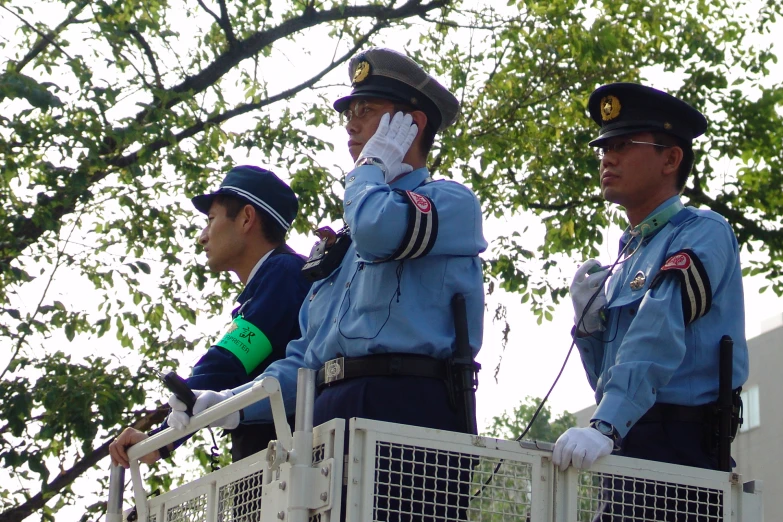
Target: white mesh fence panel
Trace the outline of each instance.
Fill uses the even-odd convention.
[[[167,510],[166,517],[166,522],[199,522],[206,519],[207,505],[207,495],[200,495],[196,497]]]
[[[635,477],[616,474],[591,472],[579,472],[577,491],[577,521],[582,522],[646,521],[650,520],[661,521],[715,522],[724,520],[723,505],[723,493],[720,489],[662,481],[649,478]]]
[[[522,452],[513,454],[521,448],[516,443],[491,439],[471,438],[465,435],[401,426],[391,429],[397,433],[387,432],[391,424],[360,420],[356,423],[363,435],[353,436],[358,448],[348,458],[355,464],[350,468],[349,479],[353,501],[349,500],[347,520],[398,521],[425,520],[435,522],[461,520],[495,522],[530,520],[532,512],[542,520],[547,510],[545,505],[551,498],[543,488],[543,483],[550,470],[541,466],[543,452]],[[490,439],[495,447],[489,448],[480,444]]]
[[[263,471],[259,471],[223,486],[219,489],[218,510],[218,520],[225,522],[254,522],[260,520],[263,477]]]
[[[602,459],[589,471],[558,471],[551,463],[551,445],[519,443],[353,418],[351,422],[351,451],[345,458],[348,468],[343,476],[344,422],[334,421],[315,429],[312,449],[313,467],[318,471],[301,493],[312,500],[308,522],[431,521],[514,522],[604,522],[627,521],[729,522],[760,522],[760,496],[756,497],[743,517],[743,494],[739,476],[705,470],[612,456]],[[293,491],[297,483],[280,488],[279,469],[265,477],[265,453],[260,453],[163,495],[149,499],[150,520],[164,522],[191,522],[211,520],[223,522],[261,522],[262,497],[277,502],[280,497],[263,497],[262,488],[267,481],[265,492]],[[286,504],[269,504],[273,515],[286,514]]]
[[[377,442],[376,447],[373,521],[421,519],[436,521],[462,520],[496,522],[526,520],[530,515],[532,488],[532,466],[528,463],[513,461],[502,461],[496,458],[481,457],[466,453],[383,442]]]
[[[381,521],[449,521],[462,520],[482,522],[522,521],[527,522],[608,522],[631,521],[725,522],[759,519],[742,517],[740,476],[732,474],[655,462],[612,456],[604,458],[589,471],[580,471],[570,468],[563,474],[551,464],[551,444],[518,443],[359,419],[353,419],[352,426],[346,521],[350,522]]]
[[[160,496],[149,498],[150,521],[156,520],[156,513],[160,513],[160,520],[167,522],[191,522],[213,520],[220,522],[260,522],[262,510],[262,489],[265,482],[274,481],[276,473],[270,473],[270,477],[265,477],[266,458],[267,450],[263,450],[239,462],[207,475]],[[313,467],[332,466],[333,472],[342,475],[344,421],[332,421],[314,429],[312,453]],[[310,522],[327,522],[340,519],[331,516],[328,508],[322,507],[318,512],[309,517]],[[339,489],[338,484],[337,498],[332,499],[332,508],[340,506]],[[216,491],[213,501],[210,491]],[[335,459],[339,465],[335,466]]]
[[[467,520],[482,522],[497,522],[529,520],[531,511],[532,481],[532,466],[528,463],[485,457],[481,457],[473,468],[472,473],[471,496],[467,513]]]

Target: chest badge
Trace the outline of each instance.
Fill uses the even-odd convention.
[[[645,275],[642,271],[638,271],[633,280],[629,284],[630,288],[635,291],[640,289],[644,287],[646,279]]]

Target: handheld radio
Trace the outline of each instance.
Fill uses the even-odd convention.
[[[186,412],[189,416],[193,416],[193,408],[197,398],[184,379],[179,376],[173,370],[165,374],[158,372],[159,376],[168,390],[172,392],[179,400],[186,404],[187,408]]]

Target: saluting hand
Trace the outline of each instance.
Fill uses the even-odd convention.
[[[418,128],[411,115],[397,112],[392,119],[388,113],[383,115],[375,133],[366,143],[357,161],[367,157],[377,158],[386,166],[385,179],[388,184],[399,176],[412,171],[412,166],[401,162],[410,148],[418,132]]]

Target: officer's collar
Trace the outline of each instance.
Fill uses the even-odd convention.
[[[621,250],[632,237],[639,237],[643,239],[649,238],[653,236],[663,227],[668,223],[670,219],[680,212],[684,207],[680,199],[679,195],[675,195],[665,201],[646,217],[640,224],[633,228],[628,227],[621,238],[620,245]]]
[[[392,182],[389,186],[393,189],[408,190],[413,190],[418,187],[423,183],[429,179],[429,173],[426,167],[422,167],[400,177]]]
[[[259,259],[251,271],[245,284],[244,288],[240,294],[237,298],[237,302],[243,304],[254,292],[248,289],[252,282],[254,277],[257,273],[261,266],[273,253],[276,249],[272,249]]]

